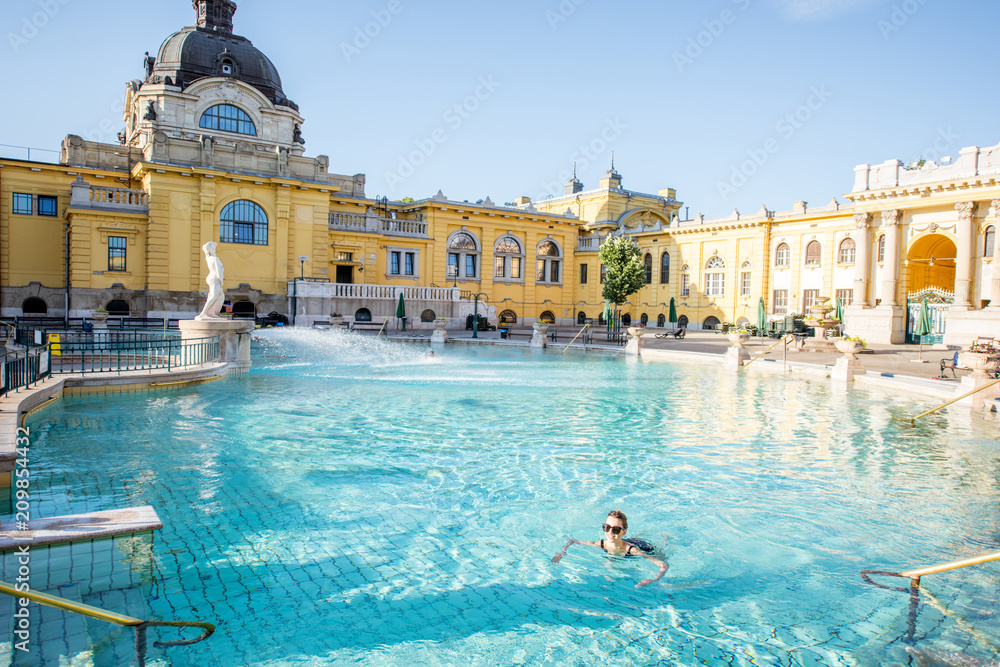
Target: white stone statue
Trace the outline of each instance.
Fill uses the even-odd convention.
[[[225,297],[223,289],[224,270],[221,261],[216,255],[217,243],[210,241],[202,247],[205,254],[209,270],[206,282],[209,288],[208,296],[204,307],[195,320],[200,321],[220,320],[225,319],[219,316]]]

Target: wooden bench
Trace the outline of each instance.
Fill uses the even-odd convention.
[[[386,325],[386,321],[378,322],[360,322],[356,321],[351,324],[351,330],[358,331],[375,331],[376,333],[382,330]]]

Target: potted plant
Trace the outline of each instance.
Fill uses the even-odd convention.
[[[735,347],[739,348],[750,339],[750,331],[745,326],[737,327],[733,326],[728,331],[726,335],[729,340],[733,345]]]
[[[342,315],[334,312],[331,316],[330,320],[333,327],[340,327],[343,323],[344,319]]]
[[[109,311],[103,308],[98,308],[93,311],[92,319],[96,322],[102,323],[106,321],[109,315]]]
[[[857,353],[862,349],[867,347],[866,341],[858,336],[845,336],[834,340],[835,347],[846,357],[850,359],[857,359]]]
[[[1000,366],[1000,356],[985,350],[979,351],[983,349],[974,342],[968,351],[964,351],[960,352],[958,361],[960,366],[966,368],[971,369],[973,372],[972,378],[985,379]]]

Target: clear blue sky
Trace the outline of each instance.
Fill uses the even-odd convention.
[[[994,26],[1000,25],[999,3],[965,0],[712,0],[703,2],[574,0],[442,2],[431,0],[302,0],[292,3],[239,0],[235,32],[251,39],[279,67],[286,94],[301,106],[308,155],[328,154],[337,173],[367,173],[369,195],[430,197],[440,189],[452,199],[510,201],[522,194],[541,199],[564,181],[575,155],[584,186],[596,186],[613,152],[625,188],[648,192],[671,186],[692,212],[715,216],[767,207],[786,211],[796,199],[820,206],[851,189],[855,164],[956,154],[965,145],[996,145],[998,96]],[[111,141],[120,126],[124,81],[141,77],[143,52],[155,54],[166,35],[195,22],[190,0],[128,1],[122,0],[6,0],[0,49],[6,103],[0,109],[0,143],[55,149],[68,132]],[[0,147],[0,155],[23,156],[24,152]],[[356,39],[366,29],[375,37]]]

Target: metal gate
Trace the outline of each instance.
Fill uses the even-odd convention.
[[[946,313],[954,302],[954,294],[937,288],[928,288],[918,292],[912,293],[907,298],[906,342],[912,344],[922,343],[926,344],[939,344],[943,342],[946,326]],[[922,337],[922,342],[914,333],[920,314],[921,300],[927,297],[931,321],[931,334]]]

